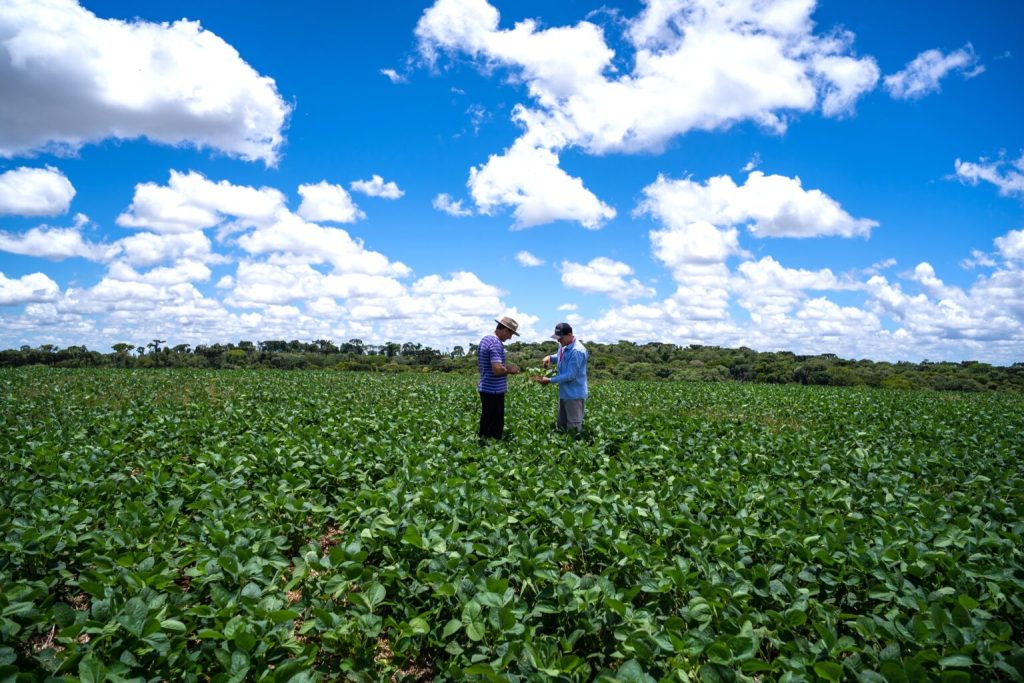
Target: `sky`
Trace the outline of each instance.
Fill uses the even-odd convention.
[[[569,321],[583,341],[672,342],[894,361],[1024,362],[1024,49],[1024,4],[1014,0],[858,3],[799,0],[651,0],[636,2],[437,0],[380,0],[374,3],[0,0],[0,348],[82,345],[105,352],[115,343],[205,344],[280,339],[420,343],[446,349],[478,342],[504,314],[517,319],[522,341],[546,340],[557,321]]]

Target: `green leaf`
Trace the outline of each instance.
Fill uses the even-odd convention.
[[[380,604],[386,598],[386,590],[380,583],[372,583],[365,587],[364,586],[363,594],[368,605],[369,605],[371,610]]]
[[[286,609],[282,610],[278,610],[271,612],[270,617],[271,622],[275,624],[281,623],[289,621],[293,621],[299,618],[300,614],[294,610]]]
[[[196,633],[196,638],[201,639],[221,640],[225,639],[225,635],[218,631],[210,629],[201,629]]]
[[[122,612],[118,615],[117,620],[130,634],[141,637],[144,629],[148,612],[148,608],[145,602],[137,597],[132,597],[126,604]]]
[[[462,621],[455,619],[451,619],[445,626],[442,632],[442,637],[446,639],[448,638],[458,631],[462,626]]]
[[[408,622],[409,631],[410,631],[412,635],[423,635],[430,632],[430,627],[428,622],[424,619],[420,617],[416,617]]]
[[[466,626],[466,632],[470,640],[477,641],[482,640],[485,634],[485,626],[482,622],[474,621]]]
[[[971,667],[974,663],[970,657],[963,655],[953,655],[942,658],[938,661],[939,665],[943,667]]]
[[[840,664],[833,662],[819,662],[814,664],[814,670],[817,675],[830,682],[835,683],[841,680],[843,676],[843,670]]]
[[[186,633],[186,625],[180,621],[173,619],[166,619],[161,622],[161,628],[165,630],[177,633]]]
[[[96,659],[92,653],[89,653],[79,661],[78,674],[81,683],[103,683],[107,675],[107,670],[103,663]]]
[[[616,673],[616,678],[623,683],[656,683],[655,679],[645,672],[639,662],[635,658],[623,663]]]

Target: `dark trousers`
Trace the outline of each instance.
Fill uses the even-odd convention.
[[[479,392],[482,407],[479,428],[479,437],[483,439],[488,437],[498,439],[502,438],[504,423],[504,405],[505,394],[492,394]]]

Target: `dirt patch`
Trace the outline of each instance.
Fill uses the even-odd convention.
[[[321,552],[326,553],[332,548],[340,543],[345,533],[344,531],[333,526],[328,526],[326,531],[319,541],[319,545]]]

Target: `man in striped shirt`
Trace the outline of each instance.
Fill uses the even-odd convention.
[[[519,367],[507,363],[503,343],[514,335],[518,336],[518,323],[512,318],[505,316],[497,323],[494,334],[485,336],[478,345],[478,362],[480,377],[478,388],[481,401],[481,414],[479,426],[479,437],[500,439],[503,435],[504,417],[504,401],[507,390],[507,376],[520,373]]]

